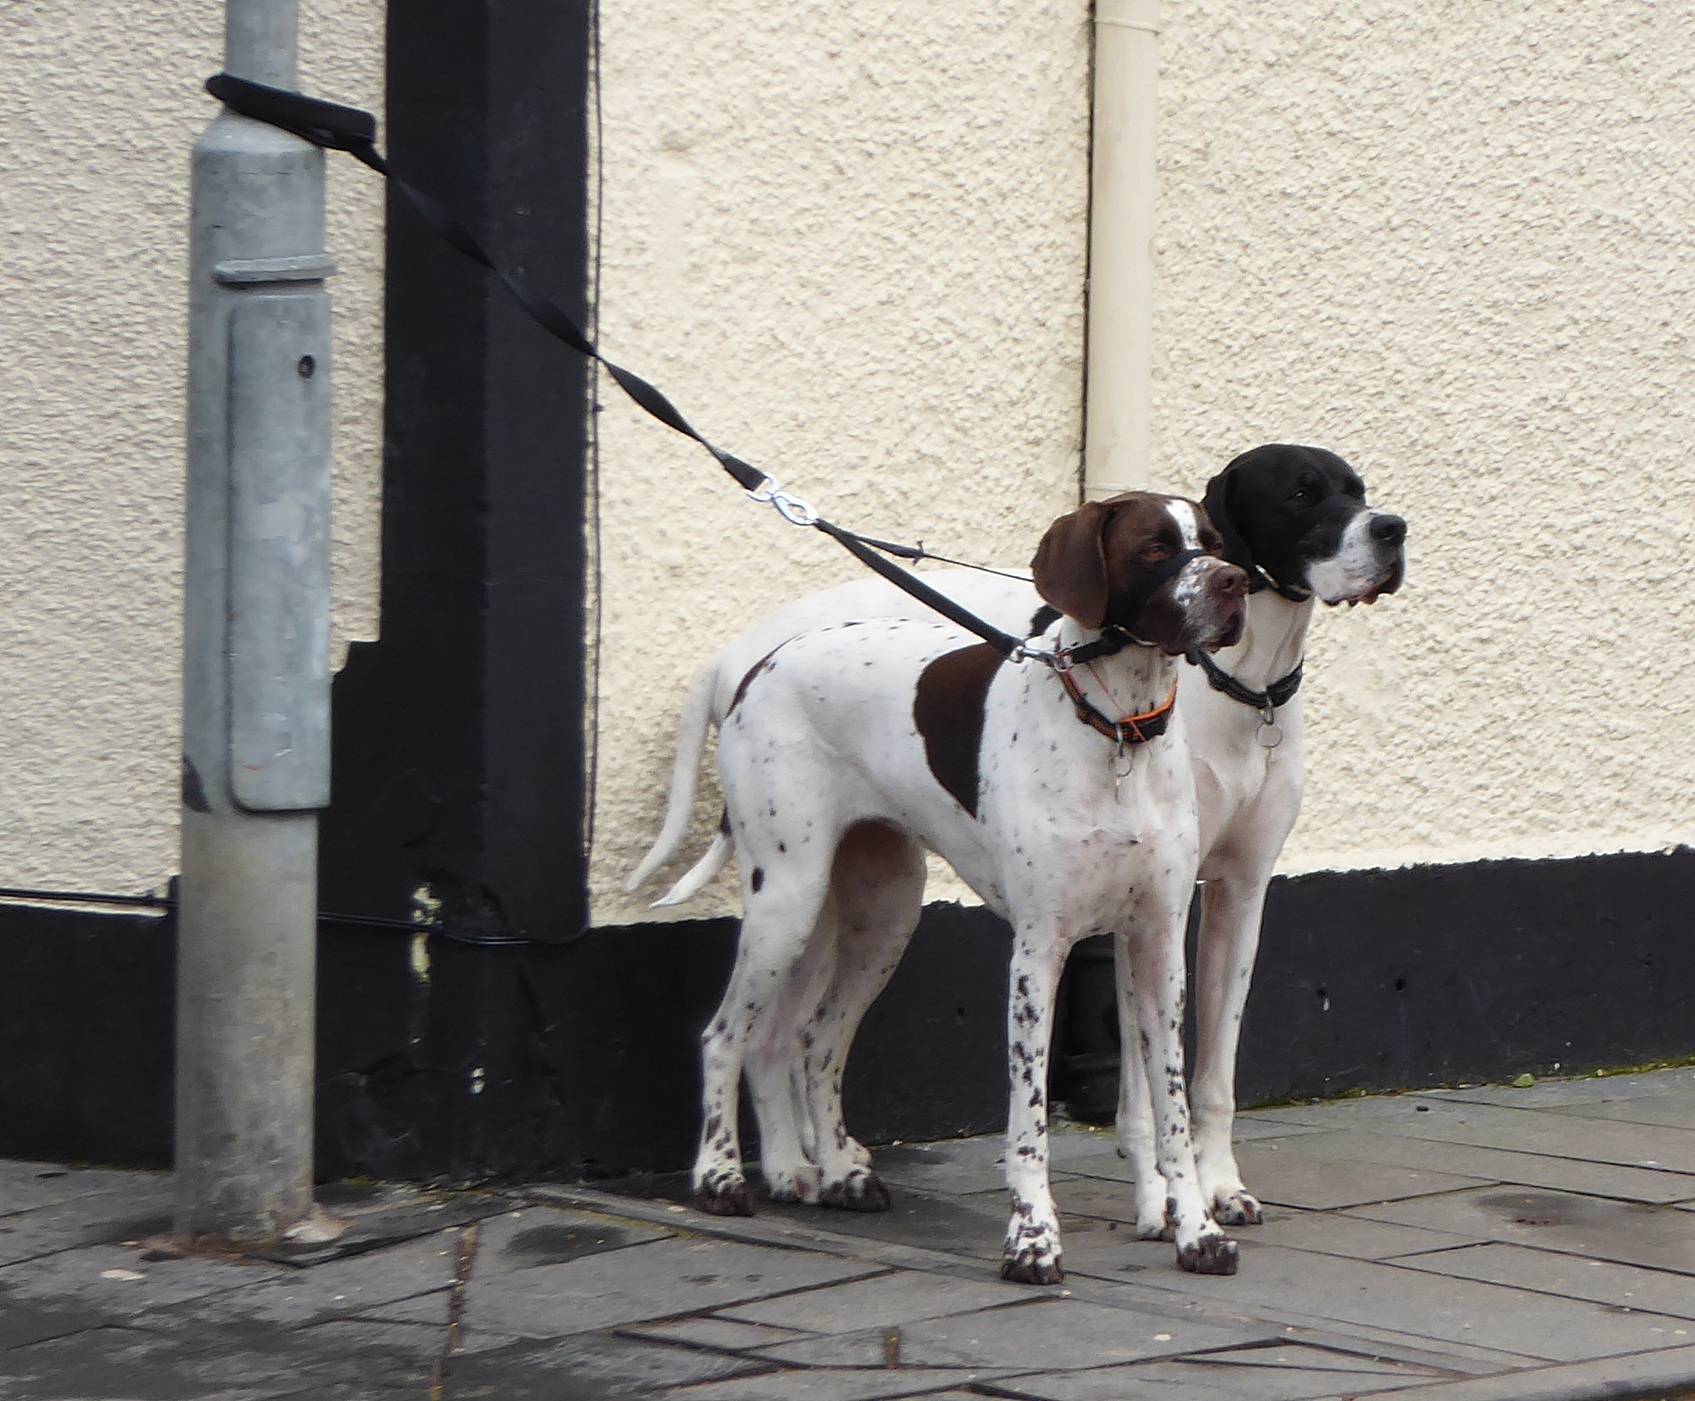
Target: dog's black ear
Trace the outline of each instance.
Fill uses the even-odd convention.
[[[1255,564],[1251,549],[1237,526],[1234,511],[1237,492],[1237,466],[1241,459],[1236,458],[1208,482],[1202,504],[1211,522],[1223,540],[1224,559],[1248,570]]]
[[[1091,629],[1104,624],[1108,601],[1108,583],[1103,534],[1111,510],[1102,502],[1087,502],[1075,511],[1056,519],[1045,533],[1032,560],[1033,581],[1039,595],[1052,606]]]

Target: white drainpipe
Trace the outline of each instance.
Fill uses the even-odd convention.
[[[1095,50],[1084,475],[1084,499],[1096,499],[1145,486],[1150,472],[1154,266],[1151,246],[1156,192],[1156,144],[1159,0],[1095,0]]]

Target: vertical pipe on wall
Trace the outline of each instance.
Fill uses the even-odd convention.
[[[1151,246],[1155,202],[1159,0],[1096,0],[1085,442],[1084,496],[1092,500],[1145,485],[1150,467],[1154,271]]]
[[[223,111],[193,148],[192,179],[180,916],[178,922],[175,1151],[176,1227],[179,1235],[249,1242],[277,1237],[312,1215],[317,810],[328,804],[329,596],[329,350],[322,153],[295,137]],[[227,0],[225,64],[231,74],[279,86],[295,85],[296,0]]]

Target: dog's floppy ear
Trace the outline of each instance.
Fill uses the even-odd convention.
[[[1089,628],[1098,628],[1104,623],[1108,601],[1108,584],[1103,535],[1111,511],[1103,502],[1086,502],[1078,510],[1057,518],[1042,537],[1032,561],[1033,581],[1039,595],[1048,603]]]
[[[1238,458],[1234,460],[1208,482],[1202,504],[1209,519],[1222,538],[1224,559],[1245,569],[1254,565],[1252,551],[1238,529],[1234,515]]]

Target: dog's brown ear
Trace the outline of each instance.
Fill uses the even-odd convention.
[[[1041,599],[1089,628],[1098,628],[1104,623],[1108,601],[1108,583],[1103,536],[1110,511],[1103,502],[1087,502],[1077,510],[1055,520],[1045,533],[1032,560],[1033,581]]]

